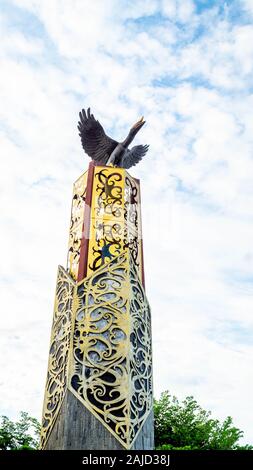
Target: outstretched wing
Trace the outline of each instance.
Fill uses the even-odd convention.
[[[133,166],[137,164],[143,157],[147,152],[149,147],[149,145],[139,145],[135,146],[126,152],[123,158],[122,165],[120,165],[124,168],[128,169]]]
[[[84,151],[94,160],[97,162],[106,163],[110,155],[116,147],[118,143],[105,134],[104,130],[100,123],[94,117],[90,112],[90,108],[88,108],[87,112],[83,109],[79,114],[80,120],[78,123],[78,127],[79,133]]]

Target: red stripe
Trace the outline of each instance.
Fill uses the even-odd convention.
[[[94,166],[95,166],[93,162],[90,162],[88,171],[87,184],[85,204],[84,213],[84,219],[82,231],[82,238],[80,248],[80,253],[78,275],[77,280],[78,282],[85,278],[87,274],[88,253],[89,243],[89,238],[91,218],[91,208],[92,194],[93,184]]]

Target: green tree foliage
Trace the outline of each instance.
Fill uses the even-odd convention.
[[[30,417],[27,412],[21,412],[19,420],[16,422],[11,421],[8,417],[4,416],[1,417],[0,430],[0,450],[27,450],[38,449],[39,444],[40,426],[39,422],[34,418]]]
[[[187,397],[180,404],[176,397],[170,395],[167,391],[161,394],[160,400],[155,400],[154,406],[155,426],[155,443],[157,449],[180,450],[253,450],[251,445],[241,446],[237,443],[242,436],[244,432],[233,426],[232,418],[229,416],[222,422],[216,419],[210,418],[211,412],[203,410],[192,396]]]

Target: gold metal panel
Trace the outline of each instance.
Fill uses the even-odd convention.
[[[125,228],[124,221],[118,221],[107,219],[97,219],[93,218],[91,221],[90,230],[89,250],[88,259],[87,274],[89,275],[121,253],[124,249]]]
[[[69,355],[71,348],[72,307],[73,293],[75,284],[63,268],[59,266],[58,271],[53,318],[53,323],[51,333],[48,367],[47,378],[45,390],[41,434],[41,447],[44,447],[60,409],[67,387],[68,369]]]
[[[140,279],[142,279],[142,269],[143,265],[142,254],[142,238],[141,215],[140,187],[139,182],[135,179],[130,176],[126,171],[125,173],[125,186],[124,190],[125,196],[124,195],[125,211],[125,241],[124,248],[128,247],[131,253],[136,268],[139,275]]]
[[[124,221],[124,174],[125,170],[120,168],[108,167],[100,167],[96,166],[94,172],[92,200],[92,218],[96,218],[120,220]]]
[[[87,275],[91,274],[108,262],[127,248],[131,251],[140,279],[142,279],[142,243],[140,209],[140,192],[139,183],[127,173],[125,169],[109,167],[95,167],[94,174],[91,209],[91,220],[89,236],[89,249],[87,267]]]
[[[125,173],[124,201],[125,206],[124,217],[127,226],[131,232],[135,232],[138,236],[139,240],[141,240],[142,236],[141,224],[140,207],[140,188],[139,183],[126,172]]]
[[[69,388],[88,409],[95,415],[120,442],[126,448],[130,448],[152,407],[152,369],[150,309],[129,250],[125,250],[106,265],[97,270],[94,274],[77,284],[74,296],[74,330],[73,351],[71,355],[70,377]]]
[[[86,192],[87,178],[88,172],[86,172],[74,183],[73,192],[71,217],[69,237],[68,256],[67,266],[70,274],[73,278],[73,279],[77,280],[79,264],[80,254],[80,247],[83,233],[84,212]]]
[[[136,231],[132,231],[132,227],[126,226],[125,225],[124,239],[124,243],[123,247],[124,249],[128,248],[131,254],[137,271],[140,279],[142,279],[142,240],[138,238],[138,234]]]

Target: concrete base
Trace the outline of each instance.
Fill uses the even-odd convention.
[[[55,423],[48,439],[45,450],[126,450],[114,436],[106,428],[68,389]],[[145,422],[142,428],[132,446],[130,450],[149,450],[154,448],[153,412],[151,412]]]

